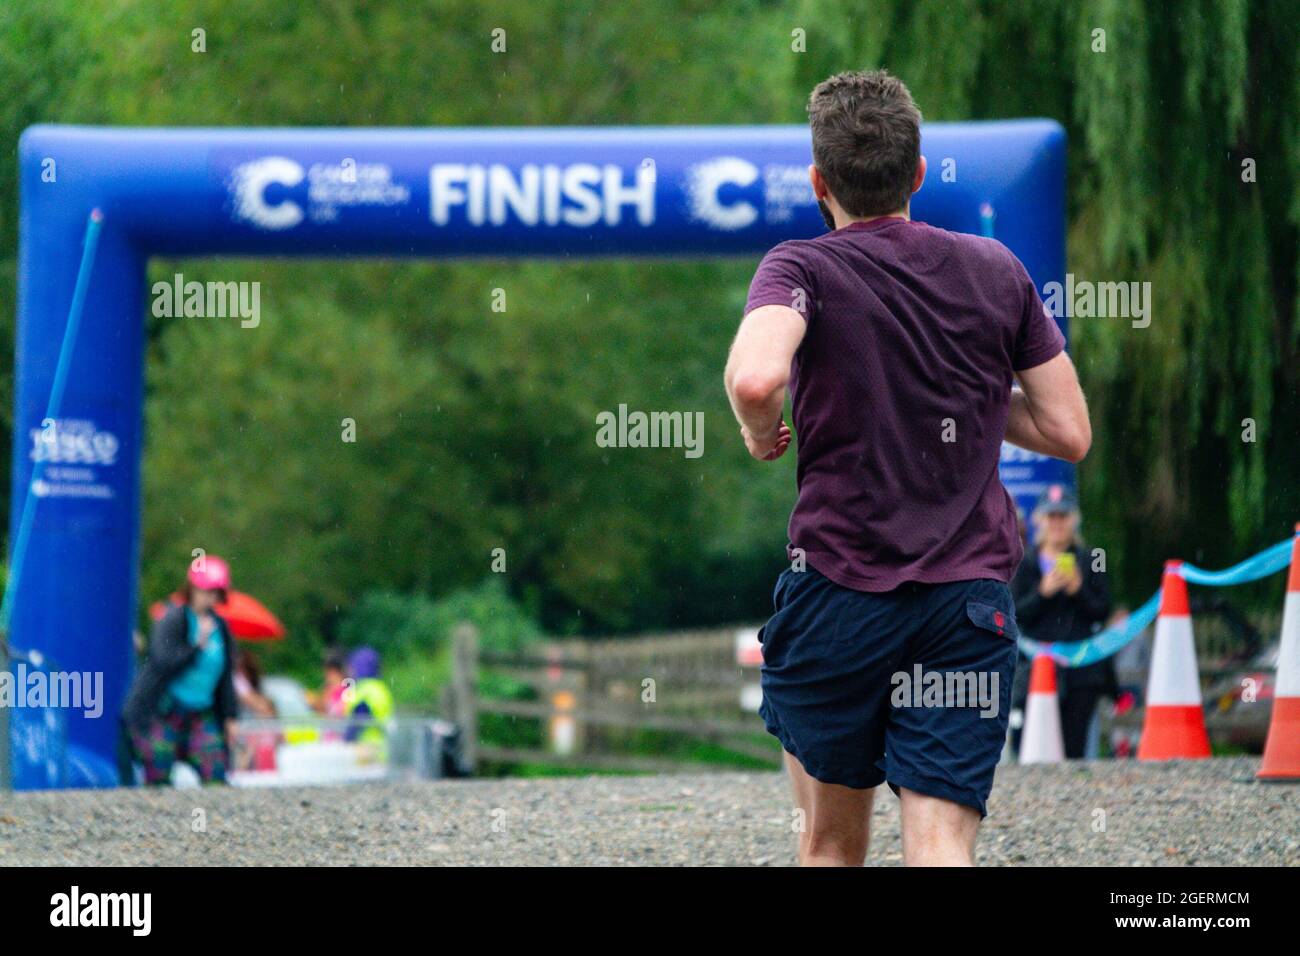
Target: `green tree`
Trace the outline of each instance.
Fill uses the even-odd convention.
[[[0,128],[12,144],[30,123],[404,126],[800,122],[811,84],[840,69],[886,66],[907,80],[929,120],[1048,115],[1069,131],[1070,269],[1083,278],[1152,281],[1155,311],[1148,330],[1113,320],[1076,320],[1072,344],[1095,414],[1095,448],[1080,470],[1089,536],[1107,550],[1128,599],[1145,597],[1170,553],[1215,566],[1284,535],[1297,515],[1297,227],[1300,222],[1300,73],[1294,39],[1298,0],[1192,0],[1177,4],[986,0],[809,0],[793,8],[764,2],[524,3],[502,0],[232,4],[210,0],[162,5],[131,0],[16,0],[0,7]],[[793,495],[793,461],[760,468],[746,458],[720,386],[720,370],[754,262],[154,262],[151,277],[261,281],[263,318],[257,330],[209,319],[150,320],[141,595],[148,600],[174,589],[194,546],[232,557],[236,578],[317,648],[363,594],[382,590],[441,596],[482,581],[494,548],[505,548],[510,592],[555,632],[592,632],[754,618],[764,615]],[[620,404],[705,413],[705,457],[596,447],[596,414]],[[17,201],[12,150],[0,159],[0,406],[9,417]],[[1256,443],[1239,440],[1244,418],[1256,420]],[[507,53],[492,53],[492,30],[505,29]],[[192,51],[193,30],[203,29],[207,52]],[[1245,159],[1255,160],[1256,182],[1242,182]],[[496,288],[506,290],[506,311],[491,309]],[[806,31],[806,53],[793,50],[796,29]],[[355,421],[356,441],[344,441],[344,418]],[[1094,52],[1096,30],[1105,29],[1106,52]]]
[[[1152,590],[1162,559],[1175,555],[1214,566],[1230,563],[1285,536],[1300,513],[1297,299],[1300,219],[1300,78],[1295,29],[1300,7],[1296,0],[1189,0],[1179,3],[948,0],[938,3],[807,0],[795,20],[810,24],[808,49],[792,81],[799,96],[825,75],[847,68],[887,68],[907,81],[927,119],[982,119],[1045,114],[1064,123],[1070,140],[1068,269],[1093,281],[1150,281],[1154,306],[1150,328],[1136,329],[1125,319],[1076,319],[1071,344],[1094,415],[1094,448],[1079,470],[1088,535],[1112,555],[1127,600],[1143,598]],[[1255,423],[1255,442],[1241,440],[1247,419]]]

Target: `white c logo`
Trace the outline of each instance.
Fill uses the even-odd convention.
[[[301,222],[304,216],[302,208],[294,202],[285,198],[273,206],[265,201],[265,192],[268,186],[275,184],[291,187],[301,182],[305,174],[302,166],[295,161],[282,157],[269,157],[241,164],[232,171],[231,186],[234,198],[234,216],[267,230],[289,229]]]
[[[730,231],[745,228],[757,220],[759,212],[751,203],[743,201],[725,207],[718,200],[718,192],[723,185],[749,186],[758,179],[759,172],[754,164],[736,157],[722,157],[692,166],[685,175],[691,216],[712,228]]]

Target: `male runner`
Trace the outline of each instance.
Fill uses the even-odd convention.
[[[910,221],[910,197],[923,183],[926,165],[920,154],[920,114],[904,84],[884,71],[842,73],[819,84],[811,93],[812,187],[831,232],[814,239],[783,242],[764,256],[751,285],[745,314],[726,365],[725,384],[749,453],[764,462],[782,456],[792,439],[781,415],[788,384],[798,441],[798,497],[789,524],[791,566],[776,582],[774,615],[763,628],[762,716],[783,747],[797,807],[805,814],[798,852],[803,865],[863,865],[875,786],[887,781],[901,799],[903,856],[907,865],[972,865],[975,839],[1003,744],[1016,658],[1014,605],[1007,585],[1023,555],[1013,503],[998,478],[1001,441],[1077,463],[1092,442],[1086,405],[1062,337],[1020,261],[998,242]],[[980,680],[993,689],[993,707],[947,695],[940,706],[895,691],[920,673]]]

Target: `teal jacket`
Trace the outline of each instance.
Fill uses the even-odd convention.
[[[189,642],[186,609],[179,605],[172,605],[152,629],[148,656],[138,669],[125,702],[122,719],[128,729],[145,732],[151,720],[159,714],[168,688],[175,679],[192,664],[199,650]],[[218,722],[235,719],[239,710],[233,683],[234,642],[226,622],[218,616],[218,634],[224,645],[224,665],[214,696],[213,709]]]

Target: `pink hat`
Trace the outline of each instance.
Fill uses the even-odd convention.
[[[230,586],[230,573],[228,564],[221,557],[207,556],[191,564],[187,579],[193,587],[203,590],[228,590]]]

